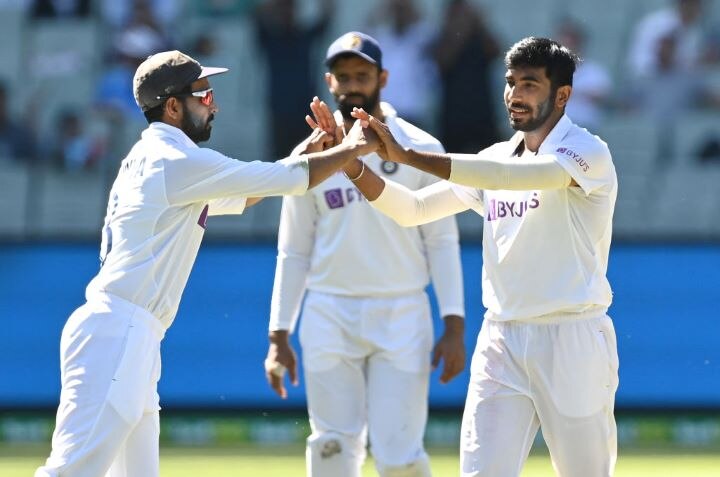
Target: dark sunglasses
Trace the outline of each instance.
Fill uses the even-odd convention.
[[[166,99],[170,97],[176,97],[191,96],[199,98],[202,104],[208,106],[213,103],[214,98],[213,91],[212,87],[204,90],[199,91],[183,92],[157,96],[156,99]]]

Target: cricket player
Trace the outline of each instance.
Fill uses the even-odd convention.
[[[134,78],[134,97],[150,124],[123,162],[110,192],[100,251],[101,269],[85,290],[87,302],[72,314],[64,327],[61,340],[61,393],[50,458],[36,472],[36,477],[58,476],[79,477],[158,477],[159,399],[156,386],[160,375],[160,344],[166,330],[172,323],[210,215],[241,213],[257,197],[285,194],[302,194],[332,174],[346,162],[373,149],[358,124],[341,144],[325,151],[291,157],[275,163],[238,161],[197,145],[211,136],[211,122],[218,110],[208,78],[228,69],[202,67],[198,62],[176,50],[155,54],[139,65]],[[321,149],[332,137],[319,130],[312,133],[305,152]]]
[[[445,360],[441,381],[446,383],[462,370],[465,362],[463,285],[459,254],[458,233],[454,216],[416,227],[402,227],[372,208],[353,184],[363,175],[362,170],[349,177],[338,173],[307,194],[284,198],[279,231],[277,264],[270,316],[270,342],[266,364],[268,382],[282,398],[287,395],[280,370],[287,369],[293,382],[297,383],[295,354],[288,341],[298,318],[301,302],[305,296],[299,332],[312,433],[307,440],[307,473],[313,477],[360,477],[368,438],[381,477],[426,477],[431,475],[423,440],[428,410],[428,391],[430,368]],[[382,68],[382,49],[372,37],[359,32],[347,32],[330,45],[326,58],[326,82],[340,109],[328,121],[350,128],[355,120],[351,115],[353,107],[361,107],[384,119],[402,146],[437,153],[445,152],[438,140],[400,118],[389,104],[380,102],[380,92],[388,80],[388,71]],[[367,169],[416,190],[438,180],[409,166],[383,160],[374,153],[363,156]],[[433,330],[429,303],[425,291],[431,277],[445,324],[445,331],[433,350]]]
[[[352,114],[377,132],[382,142],[380,150],[387,159],[416,167],[446,180],[415,192],[368,169],[355,183],[372,205],[404,225],[418,225],[471,208],[484,217],[482,286],[484,305],[487,310],[474,353],[461,437],[461,470],[463,476],[519,476],[539,426],[547,443],[556,473],[560,476],[600,477],[612,475],[616,459],[616,427],[613,414],[614,396],[619,382],[615,332],[607,312],[612,296],[606,274],[617,188],[616,174],[606,143],[573,123],[563,112],[571,93],[576,56],[565,47],[549,39],[529,37],[518,42],[507,52],[504,97],[511,125],[517,132],[512,138],[473,155],[429,153],[402,146],[392,129],[360,109]],[[364,169],[359,160],[344,169],[352,178]]]

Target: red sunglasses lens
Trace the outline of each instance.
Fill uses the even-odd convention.
[[[205,95],[204,97],[200,98],[201,103],[205,105],[210,105],[213,101],[213,91],[208,91]]]

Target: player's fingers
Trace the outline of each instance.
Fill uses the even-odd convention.
[[[310,107],[314,117],[314,119],[318,127],[326,131],[327,126],[323,120],[323,115],[320,106],[320,102],[318,98],[314,96],[313,102],[310,103]]]
[[[324,147],[326,147],[331,146],[335,144],[335,139],[329,134],[325,132],[324,131],[320,139]]]
[[[452,359],[448,359],[448,357],[445,358],[444,364],[442,373],[440,377],[441,383],[446,383],[450,381],[454,375],[454,371],[453,363]]]
[[[383,142],[386,140],[391,138],[391,135],[386,125],[371,115],[369,115],[368,123],[370,128],[374,131]]]
[[[370,115],[361,108],[354,107],[350,115],[359,120],[363,128],[367,128],[369,126],[369,122]]]
[[[284,386],[283,378],[281,377],[274,377],[275,383],[273,387],[278,395],[283,399],[287,399],[287,392]]]
[[[345,135],[344,127],[340,126],[336,126],[335,131],[335,142],[339,144],[343,139]]]
[[[310,105],[312,111],[316,121],[320,128],[331,134],[334,132],[335,126],[334,118],[327,105],[316,96]]]
[[[445,366],[443,370],[443,372],[440,378],[440,382],[444,384],[448,383],[452,377],[446,366]]]
[[[363,120],[367,121],[369,118],[369,114],[362,108],[360,108],[354,107],[352,113],[351,111],[351,116],[357,119]]]
[[[451,380],[461,372],[463,368],[463,362],[456,358],[446,359],[442,376],[441,377],[441,382],[446,383]]]
[[[306,122],[309,126],[313,130],[319,127],[318,125],[313,119],[310,115],[306,115],[305,118]]]
[[[363,123],[363,127],[365,128],[369,127],[377,134],[381,141],[385,142],[386,140],[391,138],[391,135],[386,125],[373,116],[364,111],[362,108],[355,108],[353,113],[357,112],[358,113],[355,117]]]
[[[442,353],[439,346],[435,346],[433,352],[431,364],[433,370],[437,368],[439,364],[441,359]]]
[[[299,384],[297,374],[297,366],[295,361],[293,361],[288,367],[287,365],[288,376],[289,374],[290,382],[294,385],[292,386],[296,386]]]
[[[326,130],[332,130],[336,127],[336,122],[334,117],[328,106],[324,101],[320,101],[319,105],[319,109],[322,118],[323,124],[326,128]]]
[[[277,375],[270,371],[266,372],[266,377],[271,387],[281,398],[285,399],[287,396],[287,394],[283,384],[283,378]]]

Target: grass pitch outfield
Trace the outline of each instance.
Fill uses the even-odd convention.
[[[204,448],[164,448],[161,452],[161,476],[168,477],[305,477],[303,451],[300,447],[244,447]],[[685,454],[678,450],[652,452],[626,451],[621,453],[615,477],[720,477],[720,452],[694,453]],[[0,477],[27,477],[33,475],[34,470],[43,460],[47,451],[46,446],[0,446]],[[459,475],[459,465],[456,451],[445,449],[430,449],[433,475],[437,477],[451,477]],[[555,477],[547,454],[535,453],[528,460],[521,477]],[[364,467],[363,477],[373,477],[377,475],[370,460]]]

